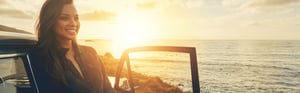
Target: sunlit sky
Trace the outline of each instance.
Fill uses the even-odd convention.
[[[75,0],[76,5],[80,15],[81,25],[81,29],[78,38],[83,39],[89,38],[110,39],[118,37],[120,39],[149,39],[164,38],[187,39],[279,39],[300,40],[300,0]],[[34,32],[34,25],[40,8],[44,0],[0,0],[0,24],[18,28],[31,32]]]

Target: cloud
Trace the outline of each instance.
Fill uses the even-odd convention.
[[[277,7],[281,6],[294,5],[298,3],[299,5],[300,1],[300,0],[250,0],[246,1],[242,0],[223,0],[222,4],[225,6],[237,6],[252,7]]]
[[[0,5],[4,5],[8,3],[4,0],[0,0]]]
[[[147,10],[156,8],[159,4],[158,3],[158,2],[153,1],[149,1],[147,2],[137,3],[136,6],[138,9],[143,9]]]
[[[250,13],[266,13],[283,12],[292,12],[296,7],[300,5],[300,0],[249,0],[245,1],[241,0],[224,0],[222,3],[225,8],[228,8],[232,10],[230,11],[242,11]]]
[[[251,6],[258,6],[262,7],[273,6],[271,7],[280,6],[284,6],[293,4],[298,3],[300,2],[300,0],[250,0],[250,2],[248,2],[248,5]]]
[[[223,0],[222,5],[226,7],[238,7],[241,6],[242,3],[244,2],[242,0]],[[244,1],[245,2],[245,1]],[[247,2],[247,1],[246,2]]]
[[[205,0],[168,0],[166,3],[166,4],[171,5],[175,5],[188,8],[195,8],[203,6],[205,2],[203,1]]]
[[[200,7],[204,5],[204,2],[200,0],[189,0],[184,3],[186,7],[191,8]]]
[[[35,11],[31,9],[27,9],[29,5],[25,4],[24,1],[13,1],[5,0],[1,0],[0,3],[1,7],[0,5],[0,16],[7,17],[15,18],[28,19],[32,19],[34,14],[34,12],[32,11]]]
[[[81,19],[91,21],[101,21],[114,20],[116,16],[116,14],[111,12],[100,10],[95,10],[97,11],[82,14],[80,15]]]
[[[0,8],[0,16],[10,17],[17,18],[30,19],[34,17],[30,14],[24,12],[20,10],[14,9],[10,9]]]
[[[224,11],[224,15],[223,13],[220,17],[214,18],[214,19],[221,22],[222,23],[227,24],[225,23],[235,22],[235,24],[239,24],[243,26],[260,26],[268,23],[264,22],[261,21],[263,20],[273,20],[274,23],[279,21],[277,21],[285,18],[294,17],[294,15],[299,15],[300,13],[298,9],[297,11],[297,7],[300,7],[300,0],[246,0],[248,1],[240,0],[223,0],[222,4],[222,8]],[[272,23],[270,23],[270,24],[274,24]]]

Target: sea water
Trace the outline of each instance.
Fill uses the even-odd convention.
[[[238,92],[255,93],[259,92],[276,93],[300,93],[300,41],[294,40],[156,40],[154,41],[150,41],[144,42],[141,46],[153,45],[172,46],[180,46],[195,47],[197,52],[200,86],[202,92],[213,92],[211,93],[220,92],[231,92],[235,93]],[[152,53],[152,52],[143,56],[137,56],[140,58],[133,58],[131,63],[132,67],[132,70],[151,76],[159,76],[163,81],[179,87],[185,91],[192,92],[192,84],[190,70],[189,58],[187,54],[173,53]],[[118,55],[112,51],[116,49],[111,49],[110,42],[106,40],[97,40],[89,42],[84,42],[84,44],[90,45],[96,48],[99,54],[103,54],[106,52],[110,52],[117,57]]]

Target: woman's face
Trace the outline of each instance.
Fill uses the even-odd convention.
[[[74,4],[65,4],[63,8],[61,13],[57,19],[55,26],[55,32],[58,40],[75,40],[80,26],[80,24],[76,8],[75,8]]]

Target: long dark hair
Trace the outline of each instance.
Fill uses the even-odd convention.
[[[43,53],[47,55],[44,55],[48,57],[45,57],[50,59],[45,59],[45,70],[49,73],[51,77],[55,79],[54,82],[55,83],[59,85],[62,83],[62,84],[66,85],[66,79],[64,75],[63,74],[63,68],[59,59],[58,48],[59,50],[59,44],[56,38],[55,29],[55,25],[57,20],[60,15],[65,4],[72,4],[73,2],[73,0],[46,0],[43,5],[40,11],[39,17],[37,21],[36,27],[36,31],[38,38],[37,46],[41,48]],[[74,49],[78,49],[78,46],[75,40],[73,40],[72,46],[77,48]]]

